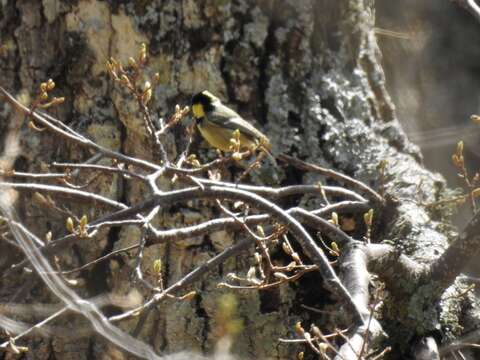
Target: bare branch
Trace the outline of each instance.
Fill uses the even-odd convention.
[[[113,158],[126,163],[150,170],[159,170],[158,166],[147,161],[125,155],[103,147],[88,139],[69,128],[66,130],[65,125],[61,126],[59,125],[61,122],[55,119],[56,123],[52,122],[53,117],[49,116],[48,117],[35,111],[32,111],[28,108],[19,102],[9,93],[2,87],[0,85],[0,92],[9,103],[26,116],[30,116],[41,124],[45,126],[55,133],[82,146],[92,149],[101,153],[105,156]]]
[[[86,200],[93,203],[99,203],[111,207],[118,209],[125,209],[128,207],[121,203],[93,193],[65,187],[50,185],[43,184],[23,183],[18,183],[0,182],[0,188],[7,189],[11,188],[16,190],[32,192],[33,191],[61,195],[79,200]]]
[[[317,165],[308,163],[284,154],[279,156],[280,160],[285,162],[299,169],[316,172],[323,175],[344,183],[367,194],[369,198],[370,198],[378,204],[383,204],[384,200],[378,193],[363,183],[348,176],[340,173],[333,170],[324,168]]]
[[[157,194],[138,205],[116,212],[97,221],[116,220],[131,216],[139,212],[148,210],[158,205],[163,206],[170,204],[193,199],[208,198],[238,200],[248,203],[255,207],[271,214],[272,217],[287,227],[289,231],[293,234],[303,249],[303,250],[318,267],[328,287],[345,301],[353,309],[355,321],[363,323],[364,320],[348,292],[344,287],[332,268],[324,253],[297,220],[273,203],[253,193],[238,189],[215,186],[203,188],[196,187],[177,190]]]
[[[369,319],[368,323],[359,326],[355,326],[348,336],[344,345],[340,348],[339,353],[335,359],[355,360],[361,358],[365,348],[366,341],[381,338],[384,334],[382,328],[369,309],[370,294],[369,293],[370,275],[367,269],[369,258],[367,251],[368,245],[357,242],[352,242],[342,249],[342,254],[339,260],[339,264],[341,271],[342,279],[346,287],[349,291],[358,308],[361,309],[364,318]]]
[[[185,288],[201,278],[208,272],[224,262],[229,258],[238,254],[246,249],[252,242],[251,238],[246,238],[222,251],[222,252],[209,260],[204,264],[197,267],[192,271],[160,293],[155,294],[153,297],[140,306],[136,308],[118,315],[110,317],[109,320],[113,322],[120,321],[136,315],[141,312],[147,310],[164,299],[170,294]]]
[[[476,258],[479,250],[480,236],[480,213],[476,213],[464,229],[440,257],[433,262],[430,269],[432,280],[437,281],[440,287],[440,291],[445,289],[450,286],[471,259]]]
[[[61,274],[66,275],[85,270],[86,269],[119,254],[133,250],[139,247],[141,245],[139,244],[135,244],[124,248],[118,249],[98,258],[79,267],[74,269],[61,271]]]
[[[226,182],[198,179],[198,181],[205,185],[216,185],[240,189],[252,192],[262,196],[277,199],[289,196],[302,194],[312,194],[321,195],[322,191],[331,196],[342,197],[354,201],[367,202],[366,199],[352,191],[344,188],[334,186],[302,185],[294,185],[276,188],[261,186],[238,184],[234,184]]]
[[[457,3],[461,6],[463,7],[474,16],[477,21],[480,21],[480,7],[476,2],[475,0],[451,0]]]
[[[49,263],[39,252],[31,238],[32,234],[22,230],[25,228],[21,225],[17,227],[11,227],[11,230],[20,245],[39,275],[52,292],[68,306],[69,308],[82,314],[89,320],[98,333],[102,335],[120,347],[138,356],[147,358],[160,359],[151,347],[142,342],[137,340],[110,324],[107,320],[94,304],[82,299],[73,291],[67,286],[63,282],[55,273]],[[10,209],[4,207],[2,202],[0,208],[3,214],[7,217],[11,217]]]
[[[91,164],[81,163],[83,164],[69,163],[59,163],[55,162],[51,165],[56,167],[71,168],[91,170],[101,171],[109,173],[118,173],[127,176],[136,178],[140,180],[146,181],[145,177],[137,173],[116,167],[103,165]]]

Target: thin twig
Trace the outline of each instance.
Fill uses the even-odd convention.
[[[468,11],[475,17],[477,21],[480,21],[480,7],[476,2],[475,0],[453,0],[456,2],[461,6],[465,8]]]
[[[284,154],[279,155],[279,160],[283,161],[299,169],[308,171],[312,171],[342,182],[365,193],[374,201],[379,204],[383,204],[384,200],[378,193],[363,183],[355,179],[343,174],[333,170],[321,167],[317,165],[309,163],[303,161]]]
[[[247,238],[227,248],[219,254],[209,260],[202,265],[199,266],[160,293],[155,294],[140,306],[136,308],[118,315],[112,316],[108,320],[112,322],[120,321],[136,315],[142,311],[147,310],[167,297],[167,295],[185,288],[201,278],[207,273],[225,261],[229,258],[238,254],[245,249],[252,243],[252,239]]]
[[[66,131],[66,128],[58,125],[60,122],[55,119],[57,123],[55,124],[50,120],[55,118],[50,116],[46,116],[35,111],[32,111],[18,101],[8,92],[4,88],[0,86],[0,92],[9,103],[24,114],[24,115],[31,116],[37,121],[48,128],[55,133],[65,138],[85,147],[90,148],[101,153],[105,156],[117,159],[121,162],[127,163],[133,165],[150,170],[158,170],[160,167],[150,162],[136,158],[124,155],[118,152],[105,148],[86,138],[82,135],[69,128]]]

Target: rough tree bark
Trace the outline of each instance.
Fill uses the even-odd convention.
[[[397,121],[394,107],[386,91],[374,31],[374,4],[369,0],[260,0],[256,1],[212,0],[164,0],[128,2],[85,0],[59,2],[54,0],[6,1],[0,6],[0,85],[16,93],[33,93],[41,81],[51,78],[56,82],[58,93],[66,96],[66,104],[56,110],[58,118],[107,147],[147,159],[153,156],[135,105],[113,88],[105,69],[105,61],[112,56],[126,62],[143,41],[149,45],[151,70],[160,73],[160,85],[154,95],[154,105],[160,117],[170,114],[176,103],[187,104],[192,93],[206,89],[220,96],[269,135],[275,151],[339,170],[378,189],[383,187],[389,201],[388,208],[375,219],[373,241],[391,240],[399,252],[425,264],[443,252],[452,233],[441,212],[428,212],[421,204],[437,201],[446,190],[442,178],[424,169],[419,149],[408,141]],[[301,321],[332,329],[332,318],[307,310],[302,305],[338,311],[330,293],[318,286],[318,277],[306,276],[297,285],[264,292],[240,291],[236,293],[239,300],[238,316],[244,319],[244,332],[234,340],[232,352],[244,358],[275,359],[293,359],[300,349],[293,344],[278,344],[277,338],[294,337],[294,323]],[[213,331],[217,297],[226,291],[215,287],[226,273],[246,270],[251,259],[244,256],[229,261],[196,286],[201,292],[194,302],[171,302],[151,311],[138,335],[160,352],[170,353],[185,350],[211,353],[217,340]],[[417,339],[432,334],[446,342],[478,325],[478,307],[472,297],[447,296],[439,303],[424,304],[411,297],[385,306],[383,325],[394,357],[412,356],[410,350]],[[144,253],[145,264],[162,257],[166,272],[166,282],[170,283],[243,236],[222,230],[205,237],[191,238],[179,242],[149,246]],[[127,358],[99,337],[101,336],[32,338],[27,343],[36,359],[49,358],[76,359],[106,357]],[[49,136],[34,135],[24,126],[21,130],[21,151],[16,161],[16,169],[37,171],[47,162],[87,158],[88,152]],[[82,295],[90,297],[109,291],[122,295],[127,294],[134,260],[125,256],[100,265],[80,274]],[[71,267],[96,258],[109,251],[129,245],[139,236],[137,228],[127,228],[106,232],[98,243],[78,244],[62,257],[62,263]],[[24,274],[1,280],[1,302],[48,302],[49,294],[39,291],[41,284]],[[66,231],[58,223],[58,213],[47,213],[30,198],[25,196],[19,208],[20,215],[37,234]],[[186,204],[160,215],[157,224],[168,227],[195,223],[212,214],[213,209],[193,210]],[[256,183],[285,184],[296,182],[316,183],[316,175],[266,168],[254,173]],[[94,185],[101,194],[133,204],[140,198],[143,188],[126,187],[122,179],[112,182],[100,177]],[[0,142],[5,143],[12,109],[0,103]],[[387,274],[397,285],[392,291],[406,290],[411,283]],[[74,209],[76,213],[99,214],[82,203]],[[21,256],[2,257],[0,265],[5,268]],[[385,176],[381,179],[377,167],[382,160],[388,160]],[[134,331],[137,319],[121,323],[123,329]],[[180,140],[170,134],[168,145],[174,151]],[[24,276],[29,280],[20,293],[14,293]],[[453,294],[467,285],[459,283],[446,293]],[[13,252],[7,244],[0,243],[2,253]],[[76,329],[76,321],[61,324]]]

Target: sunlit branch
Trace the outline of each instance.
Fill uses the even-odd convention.
[[[150,170],[158,170],[159,166],[144,160],[128,156],[101,146],[83,136],[69,128],[66,131],[66,128],[54,123],[45,116],[40,114],[36,111],[32,111],[18,101],[2,87],[0,85],[0,92],[8,102],[25,115],[30,116],[41,124],[45,126],[55,133],[66,139],[85,147],[92,149],[101,153],[105,156],[113,158],[125,163],[133,165]]]
[[[366,194],[374,201],[379,204],[383,204],[384,200],[377,192],[363,183],[355,179],[343,174],[333,170],[321,167],[317,165],[308,163],[287,155],[283,154],[279,156],[280,160],[285,162],[297,168],[302,170],[315,172],[331,178],[344,183]]]

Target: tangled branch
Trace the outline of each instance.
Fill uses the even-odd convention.
[[[0,87],[0,95],[19,113],[30,119],[32,131],[46,131],[74,145],[89,149],[95,156],[80,163],[51,163],[54,172],[36,173],[19,172],[12,169],[0,169],[0,198],[7,199],[10,189],[40,197],[45,207],[60,209],[57,203],[84,202],[94,207],[101,206],[103,214],[89,220],[86,215],[66,218],[65,233],[54,236],[50,233],[45,242],[15,218],[12,208],[2,204],[2,219],[8,226],[10,236],[2,237],[22,250],[26,258],[7,269],[1,277],[6,278],[14,272],[31,265],[45,284],[65,306],[15,336],[10,336],[0,347],[12,351],[21,351],[16,342],[69,310],[82,314],[98,332],[114,343],[135,355],[147,358],[163,358],[154,352],[151,347],[120,330],[113,323],[143,314],[166,299],[183,301],[195,296],[195,292],[186,292],[190,286],[230,258],[255,247],[255,262],[244,276],[232,274],[219,285],[231,289],[251,289],[260,291],[295,282],[307,273],[318,273],[324,284],[348,311],[350,324],[348,330],[325,335],[314,325],[309,332],[298,324],[297,333],[301,338],[283,341],[304,343],[320,356],[329,359],[328,351],[339,359],[354,359],[385,354],[386,348],[380,351],[373,345],[386,336],[376,316],[370,286],[373,274],[377,274],[393,293],[405,295],[404,289],[397,288],[393,270],[422,286],[429,279],[437,282],[436,300],[458,275],[462,267],[459,258],[467,256],[466,250],[477,244],[478,222],[477,216],[446,252],[430,266],[420,265],[401,254],[392,246],[370,243],[374,232],[374,212],[379,218],[386,203],[384,197],[370,187],[355,179],[340,173],[284,155],[279,160],[302,171],[313,172],[332,179],[345,186],[334,186],[295,184],[282,187],[261,186],[245,183],[247,172],[232,181],[224,181],[220,175],[222,170],[254,155],[251,151],[217,158],[202,165],[192,152],[193,127],[186,128],[187,144],[176,158],[166,150],[162,137],[181,123],[188,113],[188,108],[177,108],[168,121],[155,123],[149,109],[155,79],[141,83],[146,57],[143,46],[139,58],[130,62],[129,70],[113,59],[108,64],[108,69],[115,81],[125,88],[137,103],[154,150],[162,162],[158,164],[103,147],[47,113],[37,110],[61,104],[60,99],[48,97],[55,84],[48,82],[41,86],[40,95],[30,107],[20,103],[4,88]],[[67,276],[132,250],[136,251],[132,287],[147,292],[149,298],[120,313],[106,317],[94,302],[79,297],[68,285]],[[153,265],[155,276],[144,276],[144,250],[152,244],[178,241],[220,230],[244,230],[245,237],[194,269],[172,284],[165,284],[160,260]],[[102,229],[135,225],[139,230],[140,236],[133,245],[112,251],[73,269],[62,269],[55,257],[80,241],[94,241]],[[126,181],[142,183],[146,188],[143,199],[132,205],[96,193],[89,188],[89,182],[81,186],[74,183],[82,173],[122,176]],[[181,202],[197,203],[201,200],[210,200],[221,210],[222,216],[184,227],[160,228],[154,225],[158,214]],[[315,197],[321,205],[312,209],[299,206],[284,207],[284,198],[297,196]],[[278,244],[290,260],[288,264],[273,264],[270,255]],[[360,229],[344,226],[342,214],[351,214],[365,221]],[[161,180],[167,179],[172,189],[161,189]],[[360,234],[363,230],[364,236],[354,240],[348,233]],[[342,345],[336,346],[330,338],[337,338]],[[101,159],[108,160],[109,164],[96,164]],[[3,319],[0,323],[9,324],[10,319]]]

